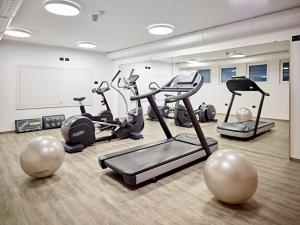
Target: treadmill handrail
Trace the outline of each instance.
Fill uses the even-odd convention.
[[[242,94],[235,91],[257,91],[261,93],[262,95],[266,96],[270,96],[270,93],[268,93],[262,90],[255,82],[250,79],[245,77],[246,76],[238,76],[234,77],[230,78],[232,79],[227,80],[226,85],[228,89],[230,92],[240,96]]]
[[[193,81],[197,79],[197,77],[200,77],[200,81],[197,85],[192,88],[187,88],[173,87],[169,87],[173,82],[179,75],[175,77],[170,81],[166,84],[160,88],[159,88],[156,90],[143,94],[136,96],[132,96],[131,95],[130,100],[133,101],[149,97],[155,95],[160,92],[183,92],[185,93],[174,96],[165,98],[165,102],[168,103],[179,101],[191,96],[197,92],[202,86],[204,82],[204,79],[202,75],[201,75],[198,70],[197,73],[193,76],[195,76],[193,80]]]

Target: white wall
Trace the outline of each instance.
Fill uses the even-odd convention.
[[[299,135],[300,131],[300,103],[299,99],[300,93],[300,75],[299,77],[300,69],[300,40],[291,42],[291,76],[291,86],[290,91],[291,103],[290,116],[291,114],[290,129],[290,157],[296,159],[300,160],[300,147],[299,149],[300,143]]]
[[[93,69],[93,78],[98,81],[111,79],[113,67],[112,61],[107,59],[105,54],[71,49],[40,45],[35,45],[2,40],[0,43],[0,96],[1,100],[0,115],[0,132],[5,131],[14,130],[14,120],[19,119],[40,117],[44,115],[65,114],[67,117],[76,114],[80,114],[79,107],[73,107],[52,108],[38,109],[16,110],[16,95],[17,91],[16,87],[17,81],[16,81],[19,65],[36,65],[63,68],[76,68]],[[88,112],[97,113],[102,107],[99,102],[100,96],[93,96],[93,106],[86,107]],[[60,57],[70,57],[70,62],[62,62],[57,59]],[[114,98],[109,98],[109,102],[115,100],[115,93],[109,95]],[[51,84],[32,84],[35,85],[53,85]],[[112,110],[116,110],[114,106]]]
[[[217,61],[213,62],[202,68],[211,68],[212,84],[204,84],[201,90],[196,95],[192,97],[192,103],[195,108],[199,106],[202,102],[212,104],[216,107],[217,113],[227,113],[227,106],[224,105],[230,102],[231,94],[224,83],[220,85],[220,66],[237,66],[237,76],[247,76],[247,65],[255,63],[268,63],[268,81],[265,83],[257,83],[264,91],[271,93],[270,97],[266,97],[265,99],[261,116],[265,118],[281,119],[285,120],[289,120],[289,83],[280,83],[280,61],[284,59],[289,59],[289,53],[282,53],[280,54],[271,54],[254,57],[249,57],[246,59]],[[231,112],[233,114],[235,114],[236,110],[241,107],[248,107],[252,112],[255,117],[260,101],[261,94],[250,92],[248,93],[243,93],[243,97],[236,96]],[[257,107],[255,109],[251,108],[253,104]],[[181,70],[186,70],[186,68],[181,68]]]

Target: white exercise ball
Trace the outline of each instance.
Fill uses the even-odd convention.
[[[29,141],[22,152],[20,156],[20,163],[21,167],[25,173],[32,177],[38,178],[42,178],[47,177],[52,175],[59,169],[62,164],[64,160],[65,154],[64,149],[61,143],[55,138],[51,136],[40,136]]]
[[[241,107],[243,108],[239,108],[236,112],[236,118],[240,121],[244,121],[251,120],[252,118],[252,114],[251,110],[245,107]]]
[[[211,193],[218,199],[226,203],[233,204],[237,204],[242,203],[246,201],[252,197],[256,190],[258,181],[257,173],[255,168],[251,162],[242,154],[232,150],[220,150],[215,152],[210,156],[206,162],[204,169],[204,176],[206,184]]]

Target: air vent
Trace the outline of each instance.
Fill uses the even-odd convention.
[[[0,16],[3,17],[7,18],[13,17],[17,14],[16,13],[23,1],[24,0],[1,0],[0,3]]]
[[[16,14],[23,1],[24,0],[1,0],[0,3],[0,40],[2,39],[3,35],[3,33],[5,30],[9,25],[12,19]]]
[[[11,22],[12,18],[7,17],[9,18],[0,17],[0,33],[3,33],[7,27],[10,22]]]

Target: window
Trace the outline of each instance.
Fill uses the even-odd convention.
[[[289,80],[289,72],[290,68],[289,65],[289,61],[281,61],[281,82],[288,82]]]
[[[250,79],[256,82],[266,82],[267,80],[267,64],[257,64],[255,65],[250,65],[248,66],[249,78]]]
[[[228,67],[224,68],[221,68],[221,83],[224,83],[229,79],[234,76],[236,76],[236,67]]]
[[[200,69],[199,71],[202,76],[204,77],[204,83],[211,83],[211,69]]]

